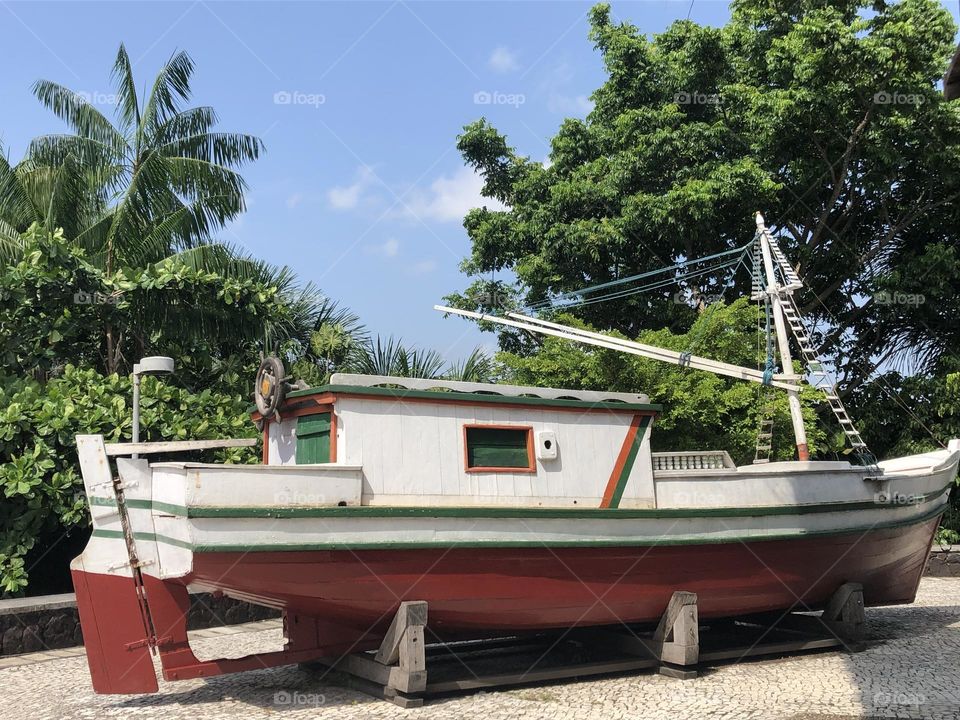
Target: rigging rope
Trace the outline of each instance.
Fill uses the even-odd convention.
[[[527,309],[534,310],[555,306],[559,302],[574,298],[584,299],[584,296],[606,289],[634,282],[666,273],[680,273],[681,276],[656,281],[649,286],[640,286],[639,288],[620,291],[623,295],[613,292],[604,298],[610,299],[648,290],[678,281],[688,277],[693,277],[687,268],[692,265],[696,265],[738,254],[742,256],[752,245],[752,241],[746,245],[700,258],[678,262],[673,265],[606,282],[561,294],[549,299],[527,305]],[[713,269],[721,269],[729,263],[734,264],[740,260],[740,257],[718,265]],[[564,307],[576,306],[586,303],[582,301],[567,303]],[[591,298],[590,301],[599,301],[599,298]]]

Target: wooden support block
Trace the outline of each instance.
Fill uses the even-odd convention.
[[[659,669],[660,674],[669,677],[682,680],[696,679],[699,675],[698,670],[668,663],[662,663]]]
[[[400,645],[404,632],[408,627],[425,626],[427,621],[427,603],[420,601],[409,601],[401,603],[389,627],[376,656],[376,661],[386,665],[392,665],[398,662]]]
[[[654,634],[654,641],[659,647],[658,656],[662,661],[680,666],[695,665],[699,659],[699,619],[696,593],[678,591],[673,594]]]
[[[409,696],[388,687],[383,690],[383,698],[393,704],[405,709],[410,708],[418,708],[423,706],[424,701],[423,697],[413,696]]]
[[[420,672],[426,669],[425,655],[424,646],[425,648],[424,626],[412,626],[406,628],[399,644],[399,668],[406,672]]]
[[[824,623],[842,639],[855,640],[861,638],[865,621],[864,604],[862,586],[857,583],[846,583],[839,588],[830,599],[821,617]]]

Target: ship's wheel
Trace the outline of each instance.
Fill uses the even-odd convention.
[[[273,417],[280,419],[278,410],[284,399],[287,389],[287,379],[283,364],[280,359],[274,356],[267,356],[262,361],[256,375],[254,395],[256,407],[263,420],[268,420]]]

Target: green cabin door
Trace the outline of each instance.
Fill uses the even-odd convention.
[[[296,436],[296,464],[305,464],[330,463],[330,446],[331,416],[328,412],[306,416],[301,416],[298,420]]]

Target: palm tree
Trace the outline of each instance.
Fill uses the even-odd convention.
[[[242,334],[281,341],[312,328],[317,304],[313,288],[295,288],[293,272],[238,255],[231,247],[213,243],[214,234],[244,210],[246,184],[236,169],[260,156],[264,144],[252,135],[214,132],[217,116],[211,107],[186,108],[194,65],[187,53],[175,53],[159,72],[147,96],[139,98],[128,53],[121,44],[112,72],[118,101],[116,126],[84,97],[59,84],[41,79],[32,88],[38,99],[72,129],[72,133],[39,136],[31,142],[26,160],[13,167],[5,158],[0,163],[0,260],[15,257],[19,249],[18,234],[37,221],[49,230],[62,226],[67,237],[84,248],[88,260],[108,276],[121,269],[137,272],[159,264],[182,265],[282,287],[290,293],[291,311],[276,327],[239,329]],[[220,322],[218,331],[235,336],[238,329],[222,323],[215,312],[176,313],[176,308],[165,307],[164,312],[171,315],[170,330],[210,338],[211,326]],[[104,331],[106,370],[113,373],[121,363],[123,342],[138,332],[106,324]]]
[[[493,359],[478,346],[464,359],[449,366],[444,376],[446,379],[470,382],[485,383],[494,382],[496,371]]]
[[[390,337],[385,340],[378,336],[358,347],[347,363],[349,371],[364,374],[424,378],[439,378],[444,365],[443,359],[437,351],[407,348],[401,340]]]
[[[211,107],[180,108],[189,98],[194,63],[185,52],[175,53],[159,72],[144,102],[138,97],[129,57],[121,44],[112,73],[116,88],[118,124],[117,128],[84,97],[59,84],[44,79],[34,84],[34,93],[43,104],[75,131],[71,134],[44,135],[33,140],[28,153],[32,163],[55,168],[75,163],[86,182],[89,204],[97,213],[96,219],[72,237],[87,250],[92,261],[109,273],[121,266],[140,266],[210,241],[215,233],[245,209],[244,192],[247,186],[235,168],[258,158],[263,149],[262,141],[252,135],[212,132],[218,118]]]
[[[406,347],[403,342],[392,337],[385,340],[378,336],[374,339],[358,345],[347,361],[346,368],[349,372],[374,375],[432,379],[446,379],[473,382],[492,382],[495,373],[493,361],[479,348],[474,349],[468,357],[459,362],[446,366],[441,355],[437,351]]]

